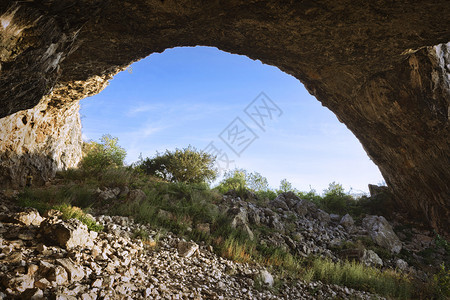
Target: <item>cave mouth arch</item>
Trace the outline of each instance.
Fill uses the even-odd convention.
[[[229,160],[229,167],[225,166],[226,161],[222,162],[224,170],[238,167],[257,172],[268,178],[271,186],[276,187],[281,180],[286,178],[301,190],[308,191],[311,187],[322,192],[333,181],[343,184],[345,189],[360,194],[368,191],[367,184],[382,182],[382,178],[376,166],[370,160],[353,134],[313,97],[307,91],[299,81],[276,68],[242,56],[230,54],[211,47],[178,47],[153,55],[134,63],[114,77],[107,88],[98,94],[81,101],[82,131],[85,139],[98,140],[105,132],[119,138],[119,142],[128,152],[127,162],[137,161],[140,154],[145,157],[168,149],[183,148],[191,145],[199,149],[217,147]],[[238,116],[258,137],[238,157],[218,135]],[[262,90],[282,111],[282,115],[265,116],[266,128],[260,129],[244,111],[257,97]]]
[[[354,133],[370,157],[377,165],[395,195],[396,203],[414,217],[446,233],[450,227],[450,158],[449,127],[450,82],[448,78],[450,19],[436,17],[450,15],[450,6],[443,0],[406,1],[352,2],[347,0],[329,1],[258,1],[207,2],[160,0],[140,1],[86,1],[78,3],[75,10],[71,1],[9,2],[0,4],[0,17],[10,20],[2,25],[0,60],[1,64],[0,88],[2,125],[0,130],[5,138],[0,150],[7,152],[1,162],[4,170],[35,169],[45,165],[48,170],[74,162],[78,156],[76,143],[79,130],[68,123],[76,124],[77,106],[76,101],[99,92],[118,71],[149,54],[178,46],[213,46],[228,52],[241,54],[274,66],[300,80],[311,93]],[[37,152],[51,159],[47,162],[28,162],[9,159],[20,149]],[[15,134],[20,126],[29,138],[26,146]],[[46,122],[30,111],[33,107],[53,122]],[[23,114],[29,114],[27,125],[15,122],[17,117],[23,118]],[[63,156],[67,163],[60,163]]]

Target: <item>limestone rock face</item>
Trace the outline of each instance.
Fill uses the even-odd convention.
[[[76,117],[75,107],[67,104],[101,91],[111,77],[131,63],[155,52],[161,52],[170,47],[204,45],[247,56],[277,67],[300,80],[311,93],[358,137],[369,156],[379,167],[400,208],[419,219],[424,219],[435,228],[447,232],[450,227],[450,168],[449,117],[450,95],[449,62],[450,18],[438,17],[450,15],[450,7],[446,0],[355,2],[346,0],[296,1],[289,2],[240,0],[231,2],[157,1],[77,1],[54,1],[5,1],[0,4],[0,117],[11,118],[0,122],[3,155],[1,176],[12,179],[23,177],[28,170],[42,170],[49,175],[66,159],[59,158],[62,154],[69,155],[77,147],[75,142],[69,147],[67,135],[56,130]],[[23,111],[37,106],[43,106],[32,113],[37,118],[42,111],[56,118],[49,131],[43,122],[41,127],[20,124]],[[34,138],[25,142],[18,142],[20,127],[25,131],[42,130],[46,134],[38,147]],[[61,144],[54,141],[60,139],[69,151],[59,151]],[[32,153],[44,154],[40,159],[30,157]],[[8,125],[20,123],[18,128]],[[22,147],[28,149],[24,157]]]
[[[40,185],[54,177],[56,170],[76,166],[80,160],[82,155],[81,148],[82,144],[80,119],[79,114],[79,104],[75,102],[67,103],[60,107],[51,106],[48,99],[33,108],[15,113],[7,117],[0,119],[0,186],[23,186],[27,184]]]

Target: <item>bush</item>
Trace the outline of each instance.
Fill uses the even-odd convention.
[[[280,186],[278,192],[279,193],[292,192],[296,192],[296,190],[292,185],[287,179],[282,179],[280,182]]]
[[[92,141],[85,143],[83,146],[84,157],[80,163],[80,168],[87,172],[99,173],[103,171],[108,168],[113,168],[122,167],[124,164],[124,160],[126,156],[126,151],[121,147],[117,144],[119,138],[115,138],[109,135],[103,135],[99,143]]]
[[[442,263],[439,270],[433,277],[433,284],[435,291],[435,298],[438,299],[449,299],[450,297],[450,271],[446,268],[444,263]]]
[[[258,198],[268,198],[271,200],[276,197],[276,193],[269,188],[268,180],[258,172],[254,172],[250,173],[243,169],[235,169],[225,173],[223,179],[216,188],[219,192],[223,194],[231,190],[236,191],[239,196],[244,197],[247,191],[251,191],[255,193]]]
[[[215,157],[207,153],[197,150],[190,146],[183,149],[177,149],[172,152],[168,150],[163,154],[158,153],[152,158],[147,158],[137,163],[136,168],[148,175],[158,177],[171,182],[196,183],[202,183],[211,181],[215,179],[217,175],[217,171],[214,167]]]
[[[37,209],[42,214],[51,209],[61,210],[63,219],[69,219],[74,218],[78,219],[87,226],[89,230],[99,231],[103,230],[103,226],[99,224],[90,216],[85,213],[81,208],[70,205],[73,203],[78,203],[82,206],[87,207],[93,203],[93,196],[91,191],[78,186],[68,187],[63,186],[59,187],[54,187],[47,189],[33,189],[28,188],[18,195],[19,204],[24,207],[32,207]]]
[[[249,189],[255,192],[262,192],[267,191],[269,190],[269,186],[267,178],[263,176],[259,173],[258,172],[248,173],[245,172],[246,176],[246,181]]]
[[[103,230],[103,226],[97,223],[93,217],[87,214],[80,208],[67,204],[64,204],[56,206],[53,208],[56,209],[62,212],[62,218],[66,220],[74,218],[79,220],[87,226],[89,230],[95,231],[99,232]]]
[[[324,190],[324,195],[322,201],[323,206],[325,210],[334,213],[341,214],[346,214],[349,210],[349,206],[355,201],[351,195],[345,193],[344,189],[341,184],[333,182],[330,183],[328,188]]]
[[[235,190],[238,194],[241,194],[247,190],[248,188],[246,177],[246,171],[244,170],[234,169],[236,170],[226,172],[224,175],[224,178],[219,184],[216,188],[219,192],[223,194],[231,190]]]

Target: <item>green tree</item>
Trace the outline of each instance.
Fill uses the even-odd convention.
[[[344,214],[348,211],[350,206],[355,202],[352,196],[346,193],[342,185],[335,182],[329,184],[328,188],[324,190],[324,195],[322,201],[323,208],[327,211],[331,213]]]
[[[286,179],[282,179],[280,182],[279,192],[281,193],[286,192],[292,191],[294,192],[295,190],[291,183]]]
[[[217,175],[217,171],[214,167],[215,157],[207,153],[197,150],[190,146],[183,149],[177,149],[173,151],[166,150],[166,153],[158,153],[152,158],[147,158],[140,161],[137,165],[137,169],[142,170],[145,174],[155,176],[171,182],[198,183],[202,183],[214,180]]]
[[[333,181],[331,184],[330,182],[328,188],[324,190],[324,196],[336,196],[341,197],[345,195],[347,195],[346,194],[342,185]]]
[[[221,181],[217,187],[217,190],[222,193],[226,193],[230,190],[234,190],[238,192],[241,192],[249,188],[248,187],[246,177],[246,171],[242,169],[234,169],[236,170],[232,170],[225,172],[223,180]]]
[[[259,173],[257,172],[253,172],[255,173],[247,173],[246,176],[246,181],[249,189],[253,190],[254,192],[258,192],[265,191],[269,190],[269,186],[267,178],[263,176]]]
[[[239,196],[244,197],[247,195],[247,191],[253,191],[259,199],[267,199],[272,200],[277,197],[275,191],[271,190],[269,186],[267,178],[266,178],[259,173],[255,172],[250,173],[243,169],[235,169],[225,173],[223,179],[216,188],[219,192],[223,194],[231,190],[235,190]]]
[[[107,134],[102,136],[99,143],[94,141],[90,141],[83,144],[83,158],[80,163],[80,168],[86,171],[91,172],[98,172],[102,171],[107,168],[113,168],[122,167],[124,164],[124,160],[126,156],[126,150],[118,145],[118,138]]]

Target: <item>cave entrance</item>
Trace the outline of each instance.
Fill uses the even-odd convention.
[[[383,181],[378,169],[368,157],[358,140],[333,114],[310,95],[298,80],[276,68],[251,59],[245,56],[232,54],[210,47],[192,47],[178,47],[154,54],[133,64],[126,70],[116,75],[104,91],[81,102],[81,110],[84,139],[98,140],[102,134],[108,133],[119,138],[119,143],[128,151],[127,163],[137,161],[140,154],[145,157],[154,155],[156,151],[162,152],[191,145],[201,150],[219,153],[222,158],[217,165],[222,171],[236,167],[258,172],[267,177],[272,187],[278,187],[280,180],[286,178],[299,190],[308,190],[312,187],[320,192],[333,181],[343,184],[344,188],[355,193],[367,192],[367,184]],[[233,144],[227,137],[226,130],[238,125],[239,131],[247,130],[247,135],[241,136],[249,142]]]

